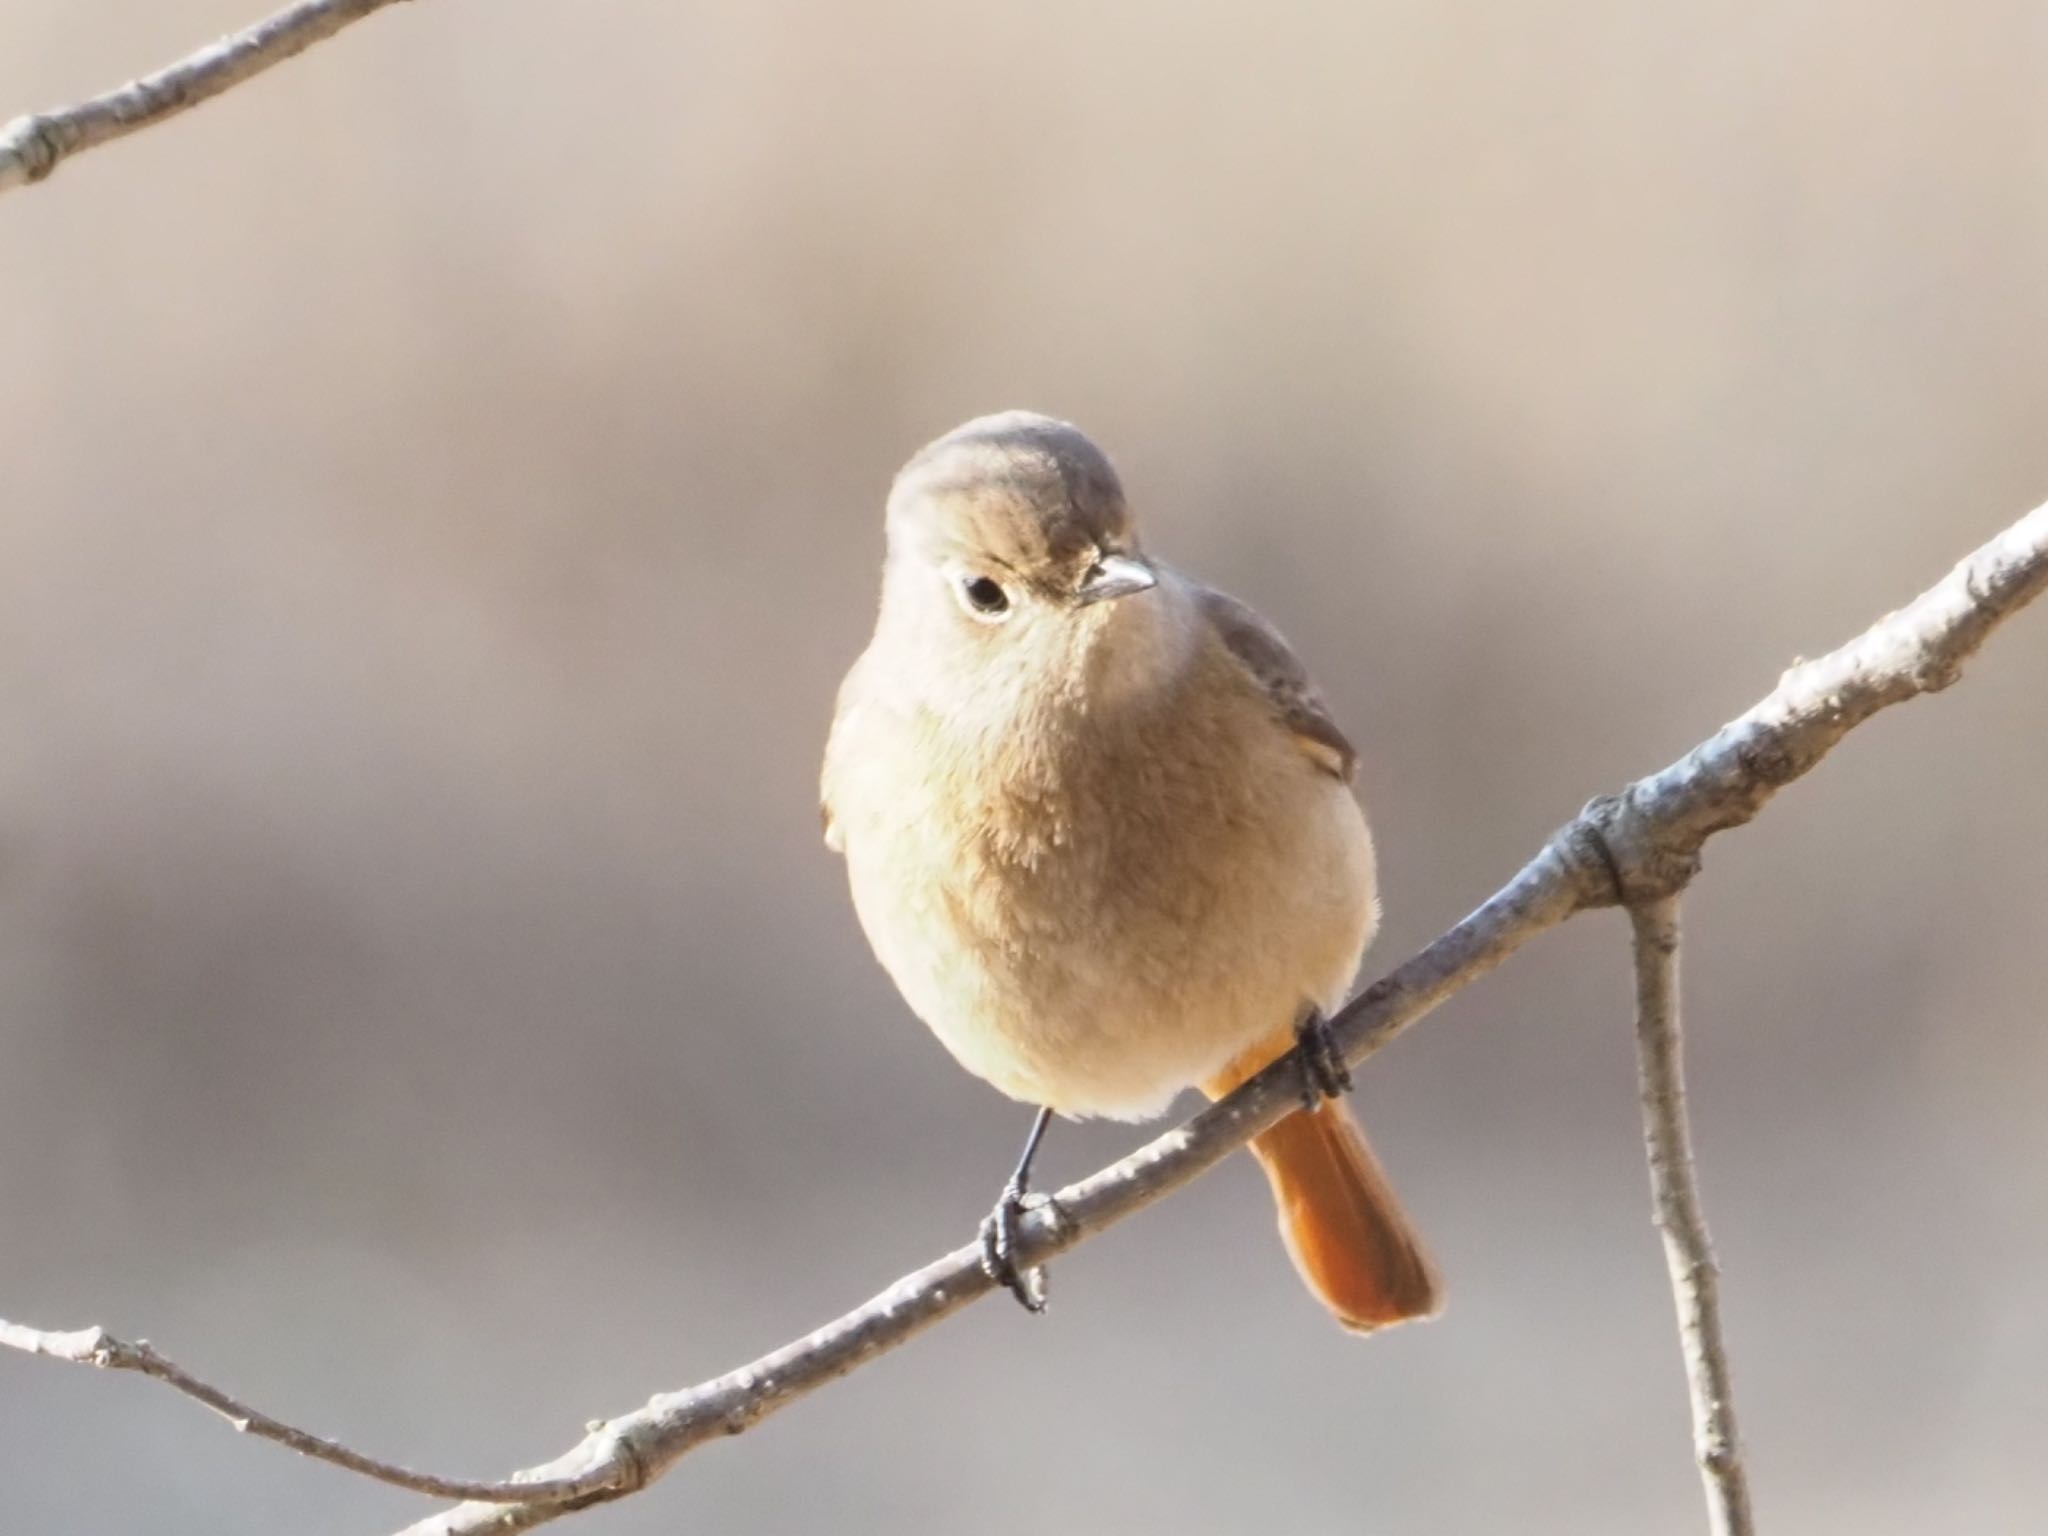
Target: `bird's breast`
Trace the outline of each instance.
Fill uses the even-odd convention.
[[[1181,1088],[1212,1073],[1308,1001],[1329,1005],[1348,983],[1373,920],[1371,849],[1355,801],[1268,726],[1246,741],[1226,723],[1161,714],[1128,730],[1098,719],[1085,732],[1049,725],[962,736],[938,720],[908,715],[872,722],[864,741],[852,743],[833,798],[857,909],[875,951],[911,1006],[968,1069],[1015,1097],[1071,1113],[1135,1117],[1157,1112]]]

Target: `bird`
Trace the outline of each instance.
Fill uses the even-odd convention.
[[[1306,1285],[1345,1329],[1363,1333],[1440,1311],[1439,1272],[1342,1096],[1350,1082],[1324,1022],[1346,995],[1380,916],[1373,842],[1353,788],[1358,756],[1289,643],[1252,608],[1147,554],[1112,462],[1077,426],[1031,411],[976,417],[924,446],[897,473],[886,499],[881,597],[873,635],[840,686],[820,779],[826,843],[843,856],[858,923],[905,1002],[967,1071],[1036,1110],[1023,1154],[981,1232],[983,1265],[1031,1312],[1044,1309],[1044,1276],[1015,1262],[1032,1163],[1052,1118],[1150,1119],[1191,1086],[1216,1099],[1290,1051],[1303,1073],[1303,1105],[1250,1142],[1275,1196],[1283,1241]]]

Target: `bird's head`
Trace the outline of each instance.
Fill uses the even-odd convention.
[[[1059,692],[1117,689],[1156,649],[1163,608],[1159,569],[1143,558],[1118,476],[1103,452],[1076,427],[1048,416],[1016,411],[973,419],[926,446],[898,473],[889,498],[882,629],[919,657],[915,664],[941,687],[952,690],[1023,686]]]

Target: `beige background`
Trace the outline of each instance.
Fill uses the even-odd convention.
[[[1028,1117],[954,1069],[873,967],[817,830],[813,778],[833,688],[869,624],[886,478],[915,445],[971,413],[1025,404],[1082,421],[1117,457],[1154,547],[1265,608],[1308,656],[1363,750],[1388,892],[1383,968],[1478,902],[1586,797],[1659,765],[2048,493],[2048,12],[2036,3],[1816,0],[1691,4],[698,4],[421,0],[182,121],[84,159],[0,205],[0,1315],[140,1333],[273,1409],[386,1454],[480,1476],[557,1451],[589,1419],[741,1362],[964,1238],[995,1192]],[[579,1528],[624,1532],[1693,1532],[1700,1527],[1678,1364],[1636,1137],[1623,923],[1606,915],[1550,938],[1372,1064],[1364,1107],[1450,1278],[1446,1320],[1362,1346],[1338,1337],[1295,1286],[1252,1167],[1234,1165],[1060,1266],[1050,1319],[988,1305]],[[1784,1532],[2031,1532],[2048,1516],[2048,1133],[2040,981],[2048,934],[2048,612],[2003,633],[1957,692],[1876,722],[1750,831],[1716,844],[1690,909],[1695,1113],[1761,1510]],[[21,1533],[377,1531],[427,1506],[237,1438],[150,1384],[0,1358],[0,1526]],[[0,115],[75,99],[251,18],[255,0],[10,0],[0,17]],[[1046,1167],[1072,1177],[1133,1143],[1129,1128],[1060,1128]]]

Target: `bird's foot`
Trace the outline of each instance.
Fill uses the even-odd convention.
[[[1017,1260],[1021,1223],[1029,1211],[1053,1204],[1047,1196],[1029,1194],[1022,1183],[1013,1180],[1004,1190],[992,1213],[980,1224],[981,1266],[991,1279],[1006,1287],[1028,1313],[1044,1313],[1048,1297],[1048,1277],[1043,1266],[1019,1267]]]
[[[1305,1109],[1313,1111],[1326,1099],[1334,1099],[1349,1091],[1353,1085],[1350,1070],[1320,1009],[1309,1004],[1296,1023],[1296,1059],[1302,1082],[1302,1100]]]

